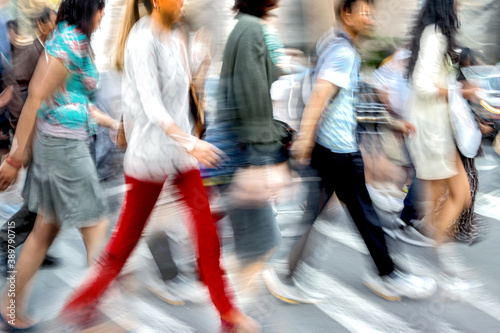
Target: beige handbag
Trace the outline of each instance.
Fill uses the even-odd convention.
[[[122,117],[120,121],[120,126],[117,131],[116,142],[116,146],[119,148],[126,149],[127,147],[127,142],[124,130],[123,117]]]
[[[268,203],[272,201],[274,202],[281,203],[289,201],[295,194],[294,184],[293,180],[294,176],[286,161],[282,163],[262,166],[250,166],[245,168],[241,168],[235,173],[231,187],[231,197],[236,204],[255,204],[259,205]]]

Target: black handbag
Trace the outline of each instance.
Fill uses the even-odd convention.
[[[297,133],[294,129],[284,122],[279,120],[275,120],[275,122],[282,130],[285,135],[281,140],[281,142],[288,150],[296,137]]]

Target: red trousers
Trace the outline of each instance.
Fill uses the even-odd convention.
[[[82,283],[71,296],[62,313],[73,317],[79,312],[92,311],[95,306],[105,291],[121,270],[130,254],[137,244],[150,214],[162,189],[163,184],[144,182],[125,176],[125,180],[128,188],[124,200],[119,220],[113,233],[105,248]],[[234,308],[229,297],[229,286],[224,276],[224,272],[220,266],[220,245],[215,226],[212,220],[209,204],[199,171],[193,170],[179,175],[175,182],[181,196],[189,210],[195,226],[189,230],[195,230],[198,253],[198,260],[200,275],[209,290],[212,301],[221,315],[227,314]]]

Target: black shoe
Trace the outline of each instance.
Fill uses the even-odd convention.
[[[60,263],[60,259],[49,255],[46,255],[46,256],[42,264],[42,267],[51,267],[49,268],[57,267]]]

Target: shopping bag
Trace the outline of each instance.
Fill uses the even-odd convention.
[[[474,158],[477,154],[481,144],[482,135],[472,112],[467,101],[463,97],[461,93],[461,84],[454,80],[450,82],[448,91],[449,95],[449,105],[450,119],[456,144],[462,155],[468,158]]]

